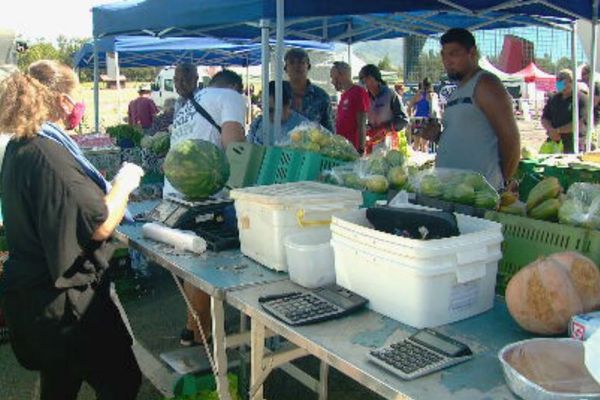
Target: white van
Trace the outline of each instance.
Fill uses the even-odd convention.
[[[157,106],[162,108],[166,99],[172,98],[176,99],[179,97],[175,89],[174,80],[175,67],[171,66],[162,69],[157,76],[152,86],[152,92],[151,97]],[[198,74],[200,78],[199,82],[207,85],[210,78],[205,75],[205,68],[201,67],[198,67]]]

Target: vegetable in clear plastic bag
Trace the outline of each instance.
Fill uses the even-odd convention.
[[[497,208],[500,197],[496,190],[492,187],[482,175],[476,172],[465,170],[442,168],[434,168],[411,175],[409,183],[410,187],[418,193],[424,196],[441,199],[452,202],[475,206],[480,208],[491,209]]]
[[[600,185],[588,183],[575,183],[569,187],[565,200],[558,211],[559,222],[565,224],[594,229],[600,229]]]
[[[383,193],[387,192],[389,188],[399,190],[405,187],[408,182],[408,171],[405,164],[405,158],[399,151],[395,150],[386,151],[382,150],[368,156],[364,157],[350,164],[336,167],[329,171],[325,171],[322,176],[323,181],[348,187],[361,190],[368,190],[377,193]]]
[[[350,142],[342,136],[333,134],[318,124],[311,122],[304,122],[292,130],[285,140],[277,142],[275,146],[290,146],[297,149],[308,151],[316,152],[328,157],[344,161],[352,161],[358,159],[359,155]]]

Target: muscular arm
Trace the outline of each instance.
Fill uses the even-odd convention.
[[[241,142],[245,141],[245,134],[243,126],[238,122],[229,121],[223,123],[221,127],[221,139],[223,147],[226,148],[230,143],[237,142]]]
[[[514,115],[511,101],[508,93],[500,81],[495,77],[484,75],[479,81],[475,90],[474,97],[475,101],[487,118],[497,136],[499,148],[501,167],[504,179],[507,180],[513,176],[517,169],[520,157],[520,136]]]

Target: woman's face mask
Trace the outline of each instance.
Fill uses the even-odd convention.
[[[557,80],[556,83],[556,88],[557,92],[561,92],[565,89],[566,85],[565,81],[563,80]]]
[[[67,115],[66,120],[67,121],[66,128],[68,130],[74,129],[80,125],[85,112],[85,104],[82,102],[75,102],[70,96],[66,95],[66,97],[73,106],[72,111]]]

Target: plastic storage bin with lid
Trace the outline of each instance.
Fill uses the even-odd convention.
[[[502,254],[500,247],[502,241],[501,224],[457,213],[457,221],[461,236],[424,241],[401,237],[374,230],[366,217],[366,210],[362,209],[337,215],[333,219],[331,226],[335,262],[336,280],[338,284],[368,299],[369,308],[416,328],[434,327],[460,320],[484,312],[493,306],[494,294],[498,264]]]
[[[269,268],[279,271],[287,271],[287,264],[284,243],[286,236],[311,229],[328,226],[333,214],[358,208],[362,202],[362,196],[360,191],[316,182],[302,181],[300,182],[251,187],[232,190],[229,196],[234,199],[237,217],[241,252],[245,255],[259,262]]]

